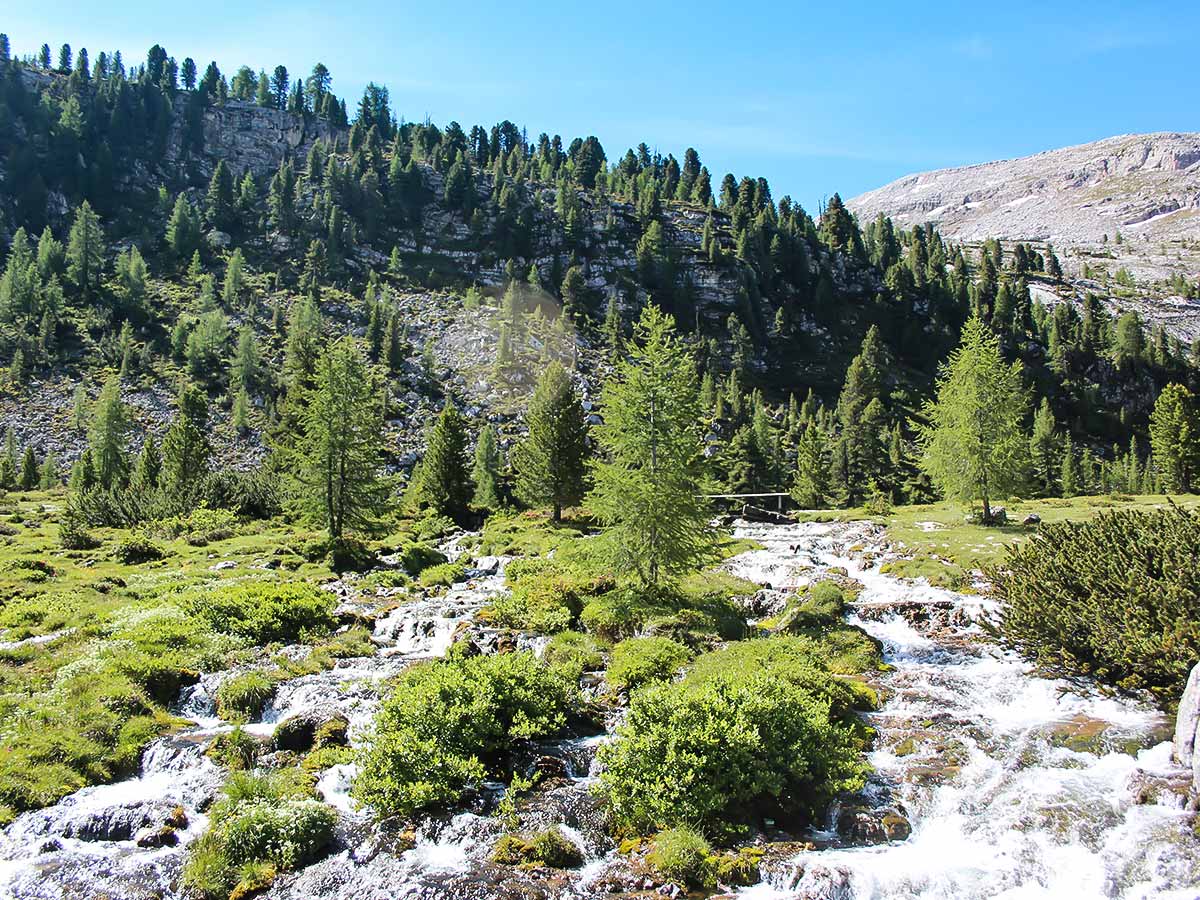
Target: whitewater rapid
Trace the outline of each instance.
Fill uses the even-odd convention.
[[[986,640],[981,626],[994,611],[992,602],[880,574],[880,535],[873,525],[854,523],[740,527],[737,535],[755,539],[766,548],[737,558],[731,568],[742,576],[780,588],[794,587],[839,568],[864,586],[847,617],[881,642],[890,671],[878,678],[885,703],[869,717],[879,736],[869,760],[876,771],[862,795],[842,802],[902,809],[913,829],[906,840],[865,847],[844,847],[829,827],[830,848],[799,853],[741,894],[745,900],[909,900],[975,900],[985,898],[1172,898],[1192,900],[1200,896],[1200,861],[1180,796],[1166,790],[1144,803],[1145,789],[1182,775],[1170,759],[1169,723],[1154,709],[1033,675],[1027,664]]]

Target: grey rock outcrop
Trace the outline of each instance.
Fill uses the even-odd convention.
[[[1191,770],[1193,806],[1200,798],[1200,716],[1200,663],[1197,663],[1191,670],[1177,713],[1174,741],[1174,751],[1176,759],[1182,766]]]

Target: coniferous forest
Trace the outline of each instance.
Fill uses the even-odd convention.
[[[996,808],[1016,808],[1070,767],[1107,766],[1087,809],[1159,805],[1141,840],[1178,848],[1155,874],[1089,846],[1125,897],[1145,885],[1198,885],[1191,778],[1148,776],[1164,719],[1200,701],[1183,690],[1200,655],[1199,528],[1192,494],[1200,475],[1200,348],[1073,282],[1048,242],[953,242],[932,226],[859,220],[836,193],[810,211],[757,176],[711,172],[696,149],[605,148],[597,137],[530,136],[518,123],[408,122],[380,83],[346,99],[325,64],[299,74],[252,59],[231,73],[155,44],[142,60],[66,43],[20,59],[0,33],[0,744],[1,896],[54,896],[331,897],[402,887],[422,896],[535,897],[730,893],[757,884],[772,897],[940,896],[938,883],[981,898],[976,882],[918,880],[868,893],[849,848],[923,846],[939,790],[1008,766]],[[962,833],[976,844],[1012,840],[1062,798],[1015,824],[991,812]],[[1000,728],[994,707],[1034,705],[1034,684],[1060,704],[1041,721]],[[1026,885],[1029,871],[989,871],[979,882]],[[1119,728],[1107,703],[1128,705]],[[1074,847],[1066,826],[1049,841]],[[980,682],[1004,685],[980,701]]]

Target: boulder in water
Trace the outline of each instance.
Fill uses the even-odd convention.
[[[906,840],[911,832],[911,827],[906,816],[894,808],[876,809],[863,806],[851,806],[843,809],[838,816],[837,831],[846,842],[853,845],[871,845]]]
[[[159,827],[148,826],[139,830],[134,836],[134,840],[137,846],[146,849],[177,845],[179,839],[175,829],[169,825],[163,825]]]
[[[302,753],[312,749],[319,732],[323,735],[332,735],[339,731],[344,736],[349,721],[340,713],[326,709],[317,709],[300,713],[283,720],[276,728],[272,740],[274,749]]]
[[[1174,739],[1174,753],[1177,761],[1192,772],[1192,792],[1194,800],[1200,800],[1200,731],[1200,662],[1191,669],[1178,709]]]

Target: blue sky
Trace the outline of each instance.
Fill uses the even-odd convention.
[[[1200,30],[1200,8],[1188,4],[1088,2],[926,3],[659,3],[389,2],[366,0],[353,4],[266,1],[167,3],[132,0],[98,9],[96,2],[10,0],[0,22],[18,54],[33,53],[43,43],[121,51],[127,61],[140,60],[155,41],[178,59],[213,60],[229,75],[242,63],[269,70],[283,62],[294,76],[322,60],[334,74],[334,91],[354,101],[368,79],[387,84],[398,116],[488,125],[507,117],[537,133],[599,137],[612,160],[640,141],[678,157],[691,144],[718,180],[725,172],[769,178],[775,198],[789,193],[810,209],[835,190],[847,198],[913,171],[1016,156],[1127,132],[1200,130],[1193,43]]]

